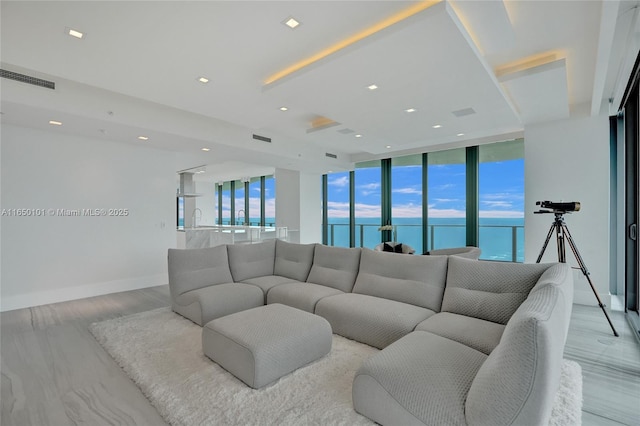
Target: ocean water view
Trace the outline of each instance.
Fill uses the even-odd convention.
[[[479,246],[482,250],[481,259],[490,260],[524,262],[524,218],[479,218]],[[428,225],[426,250],[466,246],[466,227],[464,218],[431,218]],[[392,222],[396,229],[396,241],[407,244],[416,250],[416,255],[423,252],[422,218],[397,218]],[[355,245],[372,249],[381,242],[380,218],[362,218],[356,220],[356,238]],[[328,241],[329,245],[349,247],[349,218],[329,218]]]

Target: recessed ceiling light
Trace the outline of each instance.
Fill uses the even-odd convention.
[[[374,90],[378,89],[378,86],[374,84],[372,84],[366,87],[370,90]]]
[[[435,124],[437,125],[433,125],[432,128],[437,129],[437,128],[441,128],[443,126],[439,124]]]
[[[356,134],[355,136],[356,138],[360,138],[363,136],[360,134]]]
[[[52,120],[50,120],[49,123],[51,125],[61,126],[62,124],[63,123],[58,121]]]
[[[138,136],[138,139],[141,140],[145,141],[149,139],[148,137],[144,136]]]
[[[386,149],[390,149],[391,147],[391,145],[386,145]]]
[[[290,17],[283,21],[283,24],[287,26],[292,29],[293,29],[297,28],[300,24],[300,22],[295,19],[296,18]]]
[[[74,29],[66,27],[66,33],[71,36],[80,39],[82,39],[84,35],[83,33]]]
[[[283,111],[287,111],[288,109],[288,108],[284,106],[279,108],[281,109],[279,110]]]
[[[464,133],[458,133],[457,136],[460,136],[458,137],[463,136],[464,136]]]
[[[209,79],[205,77],[200,77],[199,76],[198,81],[204,84],[208,83],[209,81]]]
[[[208,148],[202,148],[201,150],[207,152],[211,150]]]
[[[410,109],[406,109],[405,112],[410,113],[414,112],[417,110],[414,108],[408,108]]]

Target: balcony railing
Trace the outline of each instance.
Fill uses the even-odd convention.
[[[479,225],[480,247],[483,251],[480,259],[503,261],[524,262],[524,225]],[[427,251],[441,248],[466,246],[466,225],[444,224],[429,224],[427,234],[428,238]],[[422,225],[394,225],[393,235],[397,241],[405,243],[413,247],[419,253],[422,249]],[[372,248],[379,243],[381,237],[378,225],[370,224],[356,224],[356,246]],[[328,245],[334,245],[349,246],[349,224],[328,224]]]

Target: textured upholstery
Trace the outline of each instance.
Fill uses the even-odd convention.
[[[334,295],[343,294],[343,292],[334,288],[318,284],[291,282],[273,287],[267,294],[267,304],[279,303],[294,307],[311,313],[315,313],[316,304],[323,298]]]
[[[521,264],[498,262],[475,261],[454,256],[450,256],[446,288],[444,294],[441,311],[460,314],[502,324],[506,324],[510,317],[525,299],[544,271],[549,268],[552,264]]]
[[[434,314],[432,310],[400,302],[361,294],[347,293],[339,295],[323,298],[316,304],[315,313],[327,319],[331,325],[334,333],[359,341],[378,348],[384,348],[412,331],[417,324]]]
[[[314,254],[316,244],[296,244],[290,243],[280,240],[276,240],[274,274],[304,282],[307,280],[312,265]]]
[[[423,331],[414,331],[365,361],[356,374],[352,387],[354,409],[359,413],[383,425],[466,425],[464,403],[477,371],[487,359],[487,355],[454,341]],[[489,421],[486,425],[496,425]]]
[[[477,247],[471,246],[463,247],[440,249],[432,250],[427,253],[430,255],[443,255],[452,256],[454,255],[460,257],[477,260],[481,253],[481,249]]]
[[[571,270],[567,264],[558,264],[549,269],[541,278],[539,283],[534,287],[529,296],[514,314],[506,326],[500,343],[493,351],[480,369],[469,391],[465,408],[467,423],[472,424],[547,424],[559,382],[561,366],[573,298],[573,286]]]
[[[248,284],[253,285],[258,287],[263,290],[264,296],[264,302],[266,305],[267,299],[267,294],[270,289],[278,285],[286,283],[297,282],[296,280],[287,277],[283,277],[278,275],[268,275],[270,276],[265,276],[248,279],[242,282],[244,284]]]
[[[217,284],[234,282],[229,267],[229,263],[226,246],[217,246],[217,247],[201,249],[168,249],[168,263],[169,285],[171,295],[173,299],[184,293],[201,288]]]
[[[447,274],[447,256],[390,256],[386,253],[363,249],[360,264],[360,269],[352,293],[364,294],[411,304],[430,309],[436,312],[440,310]]]
[[[286,306],[278,304],[274,304],[244,311],[211,321],[204,326],[202,338],[204,353],[210,358],[251,387],[260,388],[297,369],[329,353],[332,345],[332,335],[330,325],[321,317]]]
[[[264,296],[261,289],[254,286],[236,283],[227,283],[201,288],[184,293],[172,300],[172,310],[202,326],[213,319],[244,310],[263,305],[264,303]]]
[[[270,240],[265,242],[254,244],[238,244],[228,245],[229,265],[234,282],[244,281],[252,278],[270,275],[274,275],[275,240]]]
[[[357,248],[352,248],[330,247],[318,244],[315,249],[313,263],[308,277],[307,282],[335,288],[344,292],[351,292],[358,273],[361,253],[361,249]]]
[[[430,317],[416,326],[415,330],[427,331],[458,342],[480,351],[488,355],[497,346],[499,342],[505,327],[504,325],[491,322],[479,319],[446,312],[442,312]]]

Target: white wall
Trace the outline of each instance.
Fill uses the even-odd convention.
[[[276,169],[275,174],[276,204],[276,226],[286,226],[290,232],[290,242],[313,243],[321,242],[321,225],[322,221],[321,200],[321,176],[317,174],[310,174],[284,169]]]
[[[70,136],[54,131],[48,132],[6,125],[2,125],[1,209],[128,209],[128,216],[64,217],[47,211],[46,216],[17,217],[5,215],[2,219],[1,250],[1,310],[7,310],[163,284],[167,283],[166,249],[175,246],[175,181],[174,154],[143,147]]]
[[[580,201],[582,206],[581,211],[565,215],[565,221],[602,300],[606,305],[610,306],[609,281],[609,124],[607,115],[592,117],[578,113],[570,119],[525,126],[525,262],[535,262],[538,256],[554,218],[553,214],[532,214],[537,208],[535,201]],[[574,270],[575,303],[594,305],[597,301],[586,279],[579,270]],[[544,255],[543,261],[557,261],[555,233]],[[574,266],[578,265],[567,242],[566,252],[567,262]]]
[[[202,212],[202,217],[197,226],[211,226],[216,224],[217,214],[217,201],[215,194],[216,185],[212,182],[195,182],[195,192],[203,195],[195,198],[195,207],[200,209]]]

